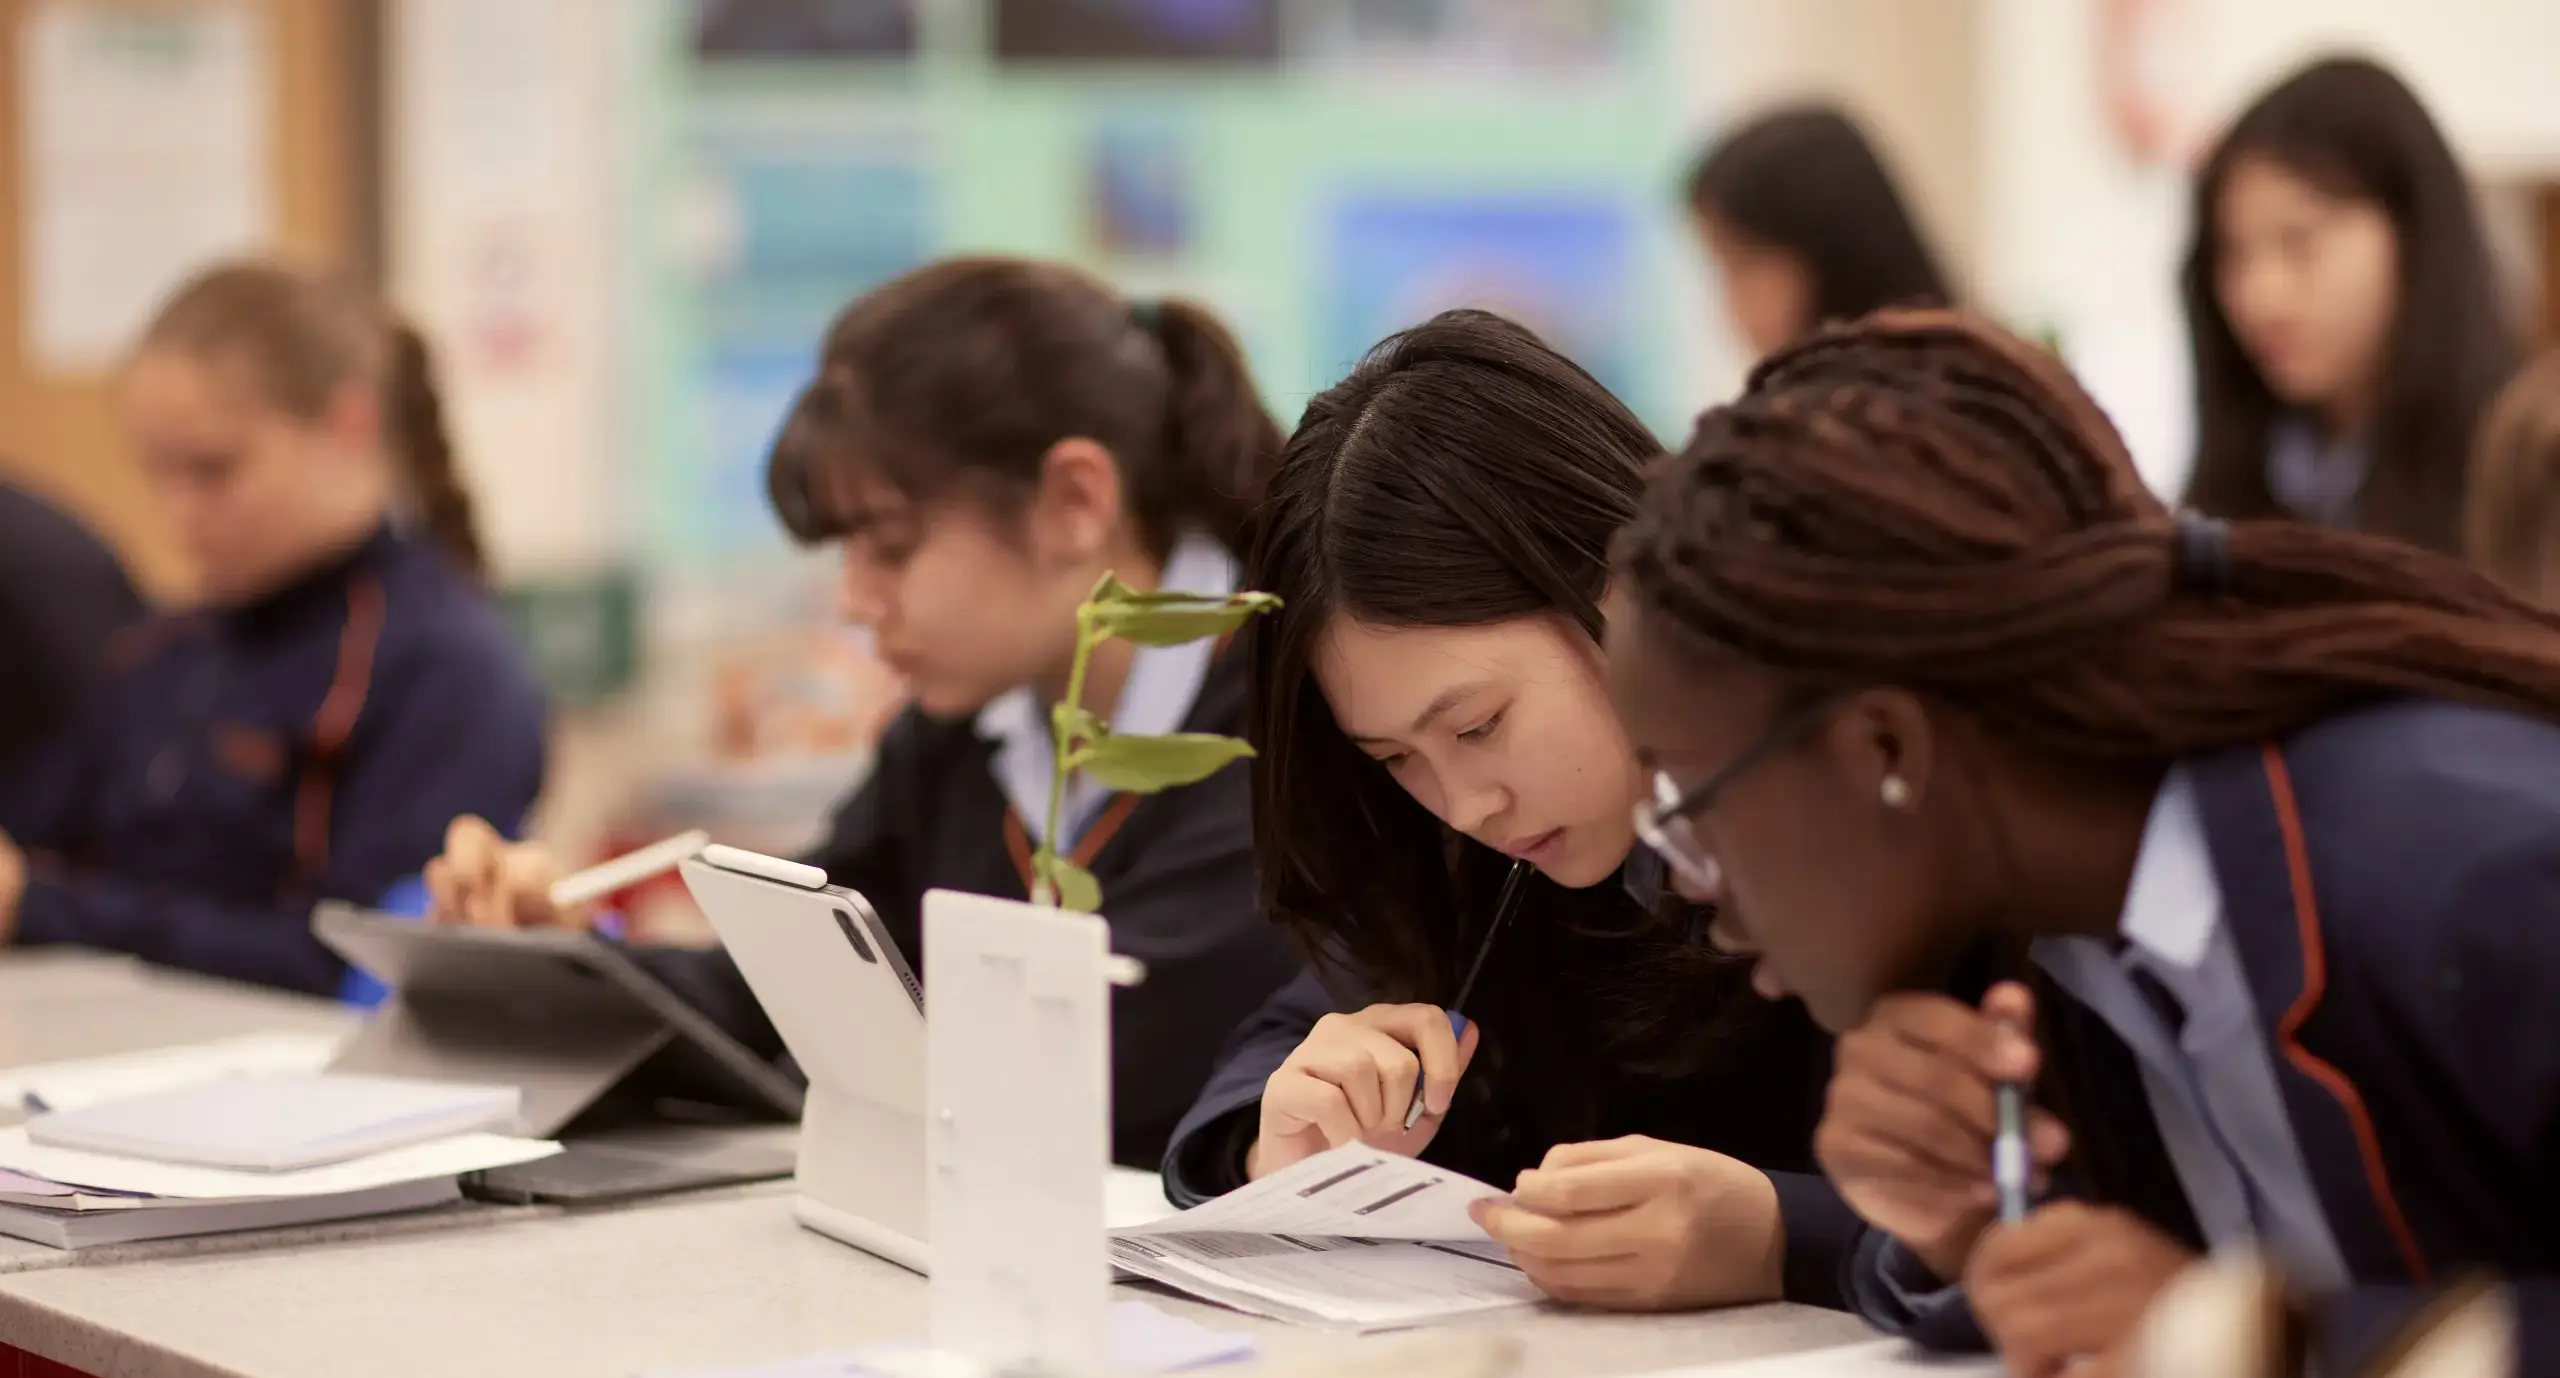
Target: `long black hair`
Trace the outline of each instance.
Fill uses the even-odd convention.
[[[1447,828],[1346,737],[1309,672],[1317,643],[1337,617],[1392,627],[1466,627],[1558,614],[1598,640],[1610,538],[1636,513],[1642,466],[1661,452],[1657,439],[1591,376],[1517,325],[1482,311],[1452,311],[1381,343],[1347,379],[1314,398],[1286,449],[1259,516],[1247,580],[1286,601],[1253,635],[1257,700],[1249,718],[1258,860],[1269,910],[1319,963],[1347,973],[1382,1000],[1447,1002],[1483,930],[1509,861]],[[1646,910],[1613,881],[1579,892],[1536,878],[1470,1002],[1485,1041],[1461,1090],[1461,1105],[1506,1084],[1504,1113],[1468,1117],[1469,1132],[1542,1146],[1592,1133],[1599,1088],[1618,1070],[1684,1070],[1680,1058],[1708,1040],[1692,1036],[1736,1003],[1699,986],[1687,922]]]
[[[2229,519],[2284,516],[2269,489],[2265,468],[2272,430],[2286,409],[2242,348],[2219,302],[2216,210],[2235,167],[2250,159],[2264,160],[2337,196],[2374,204],[2387,214],[2398,242],[2397,310],[2370,437],[2371,465],[2360,502],[2360,527],[2445,552],[2458,551],[2465,467],[2480,415],[2521,357],[2473,196],[2455,155],[2415,94],[2389,70],[2363,58],[2335,57],[2312,63],[2268,91],[2240,115],[2207,159],[2194,185],[2192,241],[2180,278],[2194,359],[2198,447],[2186,501]]]
[[[1947,279],[1870,139],[1847,113],[1828,105],[1802,105],[1770,111],[1732,130],[1706,151],[1688,174],[1686,192],[1691,212],[1721,223],[1750,239],[1801,257],[1814,281],[1814,318],[1806,327],[1853,319],[1890,305],[1946,305],[1953,299]]]

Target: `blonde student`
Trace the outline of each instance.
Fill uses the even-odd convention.
[[[2465,513],[2465,549],[2473,563],[2510,589],[2548,604],[2560,603],[2560,351],[2552,351],[2532,362],[2499,394],[2483,424],[2472,459]]]
[[[337,992],[346,968],[308,932],[309,911],[322,898],[371,904],[437,854],[447,818],[465,811],[514,823],[531,807],[544,775],[544,701],[482,586],[482,555],[420,339],[362,291],[297,267],[242,262],[213,269],[181,287],[154,319],[114,387],[119,413],[139,453],[153,499],[195,569],[202,605],[143,623],[111,652],[117,663],[72,727],[26,767],[0,818],[0,934],[21,945],[68,944],[116,950],[207,973],[317,993]]]

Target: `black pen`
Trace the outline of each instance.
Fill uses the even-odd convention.
[[[1528,860],[1516,860],[1499,893],[1490,924],[1448,1010],[1456,1032],[1455,1020],[1463,1017],[1459,1010],[1465,1005],[1499,935],[1515,911],[1527,877],[1533,868]],[[1414,1128],[1424,1113],[1424,1078],[1419,1074],[1403,1127],[1407,1132]]]

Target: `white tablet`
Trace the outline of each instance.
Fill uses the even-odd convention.
[[[922,1273],[927,1267],[926,1029],[921,992],[912,967],[863,897],[831,884],[818,868],[713,844],[680,867],[683,879],[808,1079],[798,1160],[798,1218],[807,1227]]]

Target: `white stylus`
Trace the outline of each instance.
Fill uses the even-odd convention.
[[[700,830],[690,830],[555,880],[548,893],[553,908],[566,910],[590,903],[671,870],[700,853],[710,842],[709,834]]]

